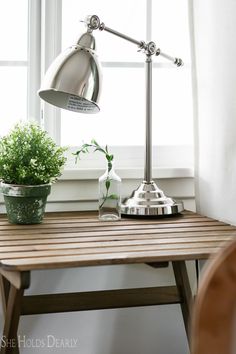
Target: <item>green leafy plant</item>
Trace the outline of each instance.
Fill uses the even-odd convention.
[[[35,185],[51,183],[55,182],[57,178],[61,175],[62,168],[66,161],[64,154],[66,148],[58,147],[50,136],[35,123],[17,123],[10,133],[0,139],[0,179],[6,183],[22,185]]]
[[[99,151],[104,154],[108,164],[108,173],[112,168],[112,162],[114,158],[114,155],[110,154],[109,153],[107,144],[104,149],[94,140],[96,139],[92,139],[90,144],[86,143],[85,143],[80,147],[78,151],[73,154],[76,155],[76,162],[78,162],[78,158],[79,160],[81,154],[89,153],[89,149],[92,148],[94,149],[93,152]]]
[[[114,155],[109,153],[108,147],[107,144],[104,148],[99,145],[95,139],[91,139],[91,143],[85,143],[80,147],[78,151],[73,154],[76,155],[76,161],[77,163],[79,158],[80,159],[81,154],[85,154],[90,152],[90,149],[93,149],[93,152],[100,152],[105,155],[106,161],[107,159],[108,168],[108,172],[110,172],[112,168],[112,163],[114,159]],[[108,199],[118,199],[118,196],[115,194],[109,194],[109,190],[111,185],[111,180],[108,174],[105,184],[106,189],[106,193],[103,198],[103,202],[99,205],[100,209]]]

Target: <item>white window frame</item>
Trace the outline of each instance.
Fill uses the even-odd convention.
[[[28,120],[35,120],[40,124],[40,109],[41,105],[39,97],[37,94],[38,87],[40,86],[41,78],[41,0],[28,0],[28,59],[27,82],[27,116]]]
[[[50,64],[61,51],[62,11],[62,0],[31,0],[29,10],[29,56],[28,105],[28,118],[35,117],[51,135],[58,144],[60,144],[61,128],[61,118],[60,109],[54,107],[41,101],[36,93],[43,75]],[[154,161],[158,161],[157,165],[153,163],[153,178],[193,177],[193,146],[153,146],[153,155],[159,157]],[[119,155],[119,161],[118,168],[122,176],[126,178],[142,178],[144,162],[143,161],[143,154],[144,148],[139,146],[125,146],[121,147],[112,147],[113,153]],[[72,177],[83,178],[95,178],[104,167],[104,164],[96,154],[91,154],[89,159],[80,162],[80,167],[76,166],[72,160],[72,156],[71,152],[76,150],[76,147],[72,147],[68,153],[70,163],[63,174],[63,178],[68,179]],[[152,0],[147,0],[146,23],[146,40],[150,40],[152,36]],[[121,68],[128,67],[137,68],[144,67],[144,63],[136,62],[102,62],[103,67]],[[153,62],[153,68],[170,68],[174,65],[168,62],[164,63]],[[190,63],[186,63],[183,69],[190,68]],[[133,155],[131,160],[127,154],[127,151]]]

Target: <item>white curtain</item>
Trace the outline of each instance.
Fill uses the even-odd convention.
[[[197,212],[228,222],[236,224],[236,0],[189,0],[190,8],[190,23],[192,27],[192,43],[195,113],[195,160],[196,194]]]

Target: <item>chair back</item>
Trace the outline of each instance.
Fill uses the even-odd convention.
[[[235,318],[236,296],[236,240],[221,249],[213,258],[209,260],[200,282],[199,288],[194,305],[193,310],[191,338],[191,354],[229,354],[236,353],[233,349],[234,345],[233,340],[236,333]]]

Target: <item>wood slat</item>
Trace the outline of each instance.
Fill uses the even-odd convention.
[[[117,221],[109,221],[103,222],[98,220],[97,215],[92,218],[70,217],[69,218],[63,217],[57,219],[55,218],[46,218],[43,225],[59,225],[65,223],[68,225],[75,223],[82,225],[84,223],[88,223],[89,219],[89,225],[93,226],[110,225],[117,225]],[[201,221],[206,222],[206,221],[211,222],[216,222],[216,220],[204,217],[200,216],[198,217],[175,217],[171,218],[171,221],[171,222],[182,223],[196,223]],[[120,225],[136,224],[144,224],[148,221],[144,219],[136,219],[136,220],[129,218],[122,218],[119,222]],[[170,222],[169,218],[165,218],[160,220],[154,219],[150,220],[152,224],[165,224]],[[0,226],[7,226],[9,229],[9,222],[5,219],[0,219]],[[13,229],[19,229],[19,225],[11,225],[10,227]],[[28,225],[29,228],[35,228],[35,225]]]
[[[0,216],[0,258],[2,267],[11,270],[24,270],[93,265],[108,264],[148,263],[153,262],[208,258],[209,254],[213,253],[226,242],[236,237],[236,228],[225,223],[190,212],[186,211],[180,216],[157,219],[145,219],[123,218],[118,222],[102,222],[97,220],[97,213],[91,212],[76,212],[47,214],[43,223],[38,225],[10,225],[4,216]]]
[[[51,229],[72,228],[88,229],[93,228],[111,229],[112,228],[117,229],[121,228],[125,226],[126,229],[149,228],[166,228],[187,227],[218,226],[222,226],[226,223],[212,220],[208,220],[195,222],[185,221],[187,220],[172,221],[169,219],[165,222],[161,220],[158,223],[157,219],[155,222],[150,220],[149,222],[146,220],[142,222],[128,219],[128,220],[112,222],[108,221],[107,222],[101,221],[91,222],[87,220],[72,222],[67,222],[51,224],[44,223],[39,225],[21,225],[21,227],[18,225],[12,225],[6,224],[1,226],[1,231],[8,230],[41,230],[45,229],[50,232]]]
[[[131,228],[123,226],[123,227],[97,228],[87,228],[82,230],[81,228],[65,228],[45,230],[46,229],[23,230],[5,231],[1,232],[1,227],[0,230],[0,240],[4,239],[6,235],[7,236],[12,236],[13,238],[16,236],[25,235],[29,238],[33,237],[34,234],[37,237],[45,237],[42,235],[46,235],[46,237],[57,237],[58,234],[64,234],[63,237],[67,237],[69,233],[70,234],[75,236],[79,235],[84,236],[88,235],[89,237],[93,232],[93,235],[106,235],[110,236],[113,234],[124,234],[122,235],[132,234],[134,235],[146,233],[163,233],[167,234],[193,232],[191,233],[199,232],[214,231],[212,232],[223,231],[236,231],[235,227],[229,225],[215,226],[193,227],[188,227],[164,228],[160,228],[152,227],[152,225],[148,225],[145,227],[138,227],[138,226]]]

